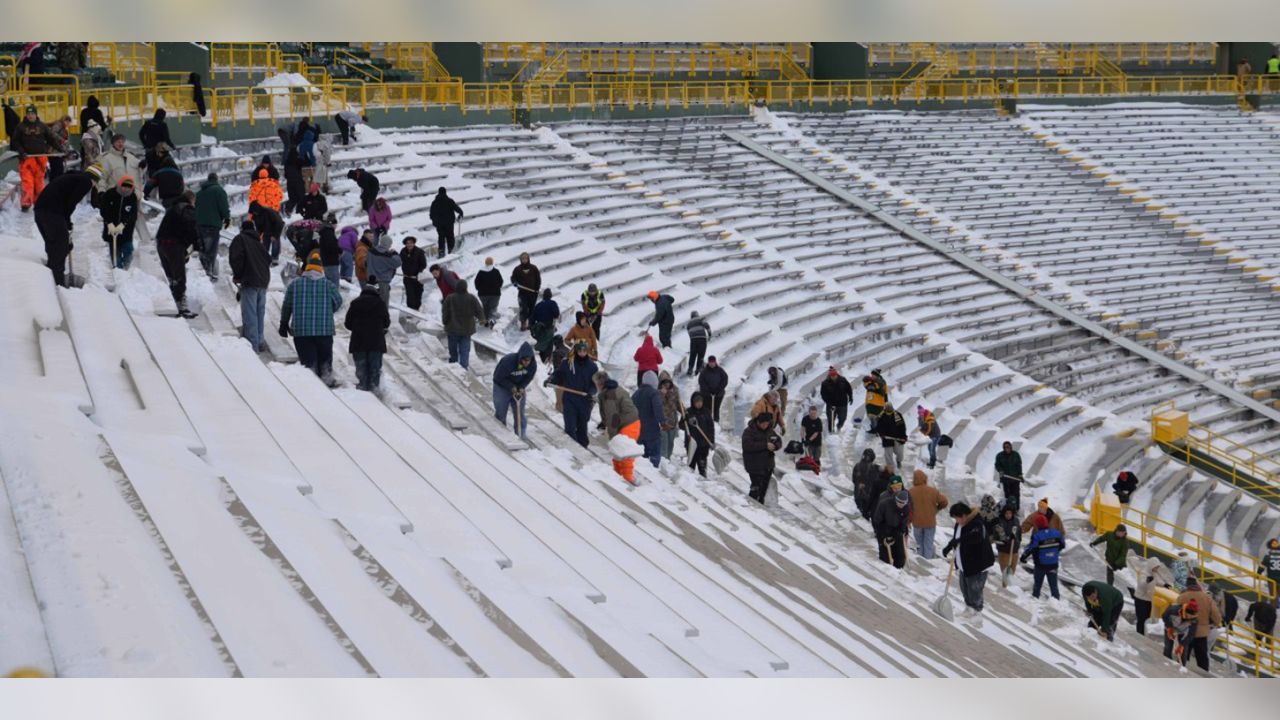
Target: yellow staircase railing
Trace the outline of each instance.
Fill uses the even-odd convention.
[[[254,71],[277,71],[282,67],[281,53],[274,43],[266,42],[246,42],[242,43],[210,43],[210,73],[215,76],[219,73],[224,73],[229,77],[237,72]]]
[[[1260,453],[1208,428],[1190,421],[1188,413],[1177,410],[1172,400],[1155,406],[1150,413],[1152,439],[1170,455],[1188,465],[1203,466],[1205,458],[1210,461],[1218,473],[1234,485],[1268,502],[1280,504],[1280,459]]]
[[[1219,639],[1217,645],[1213,650],[1220,653],[1239,667],[1250,670],[1255,677],[1280,677],[1280,642],[1275,635],[1261,632],[1239,622],[1232,622]]]
[[[431,43],[427,42],[391,42],[384,45],[382,49],[382,56],[392,63],[393,67],[417,73],[423,80],[435,80],[448,79],[450,75],[435,53]]]

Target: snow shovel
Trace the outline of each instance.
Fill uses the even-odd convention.
[[[65,277],[67,287],[74,288],[83,288],[85,284],[85,279],[81,276],[74,274],[73,252],[69,252],[67,257],[68,269],[67,273]]]
[[[951,602],[949,598],[949,587],[955,568],[954,562],[950,563],[947,578],[944,587],[944,593],[933,603],[932,608],[935,613],[949,621],[954,620],[954,615]]]

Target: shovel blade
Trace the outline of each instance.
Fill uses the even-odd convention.
[[[67,287],[79,289],[84,287],[85,283],[85,279],[81,276],[69,273],[66,277]]]
[[[933,604],[932,608],[935,613],[949,621],[954,620],[954,615],[950,598],[944,595],[938,598]]]

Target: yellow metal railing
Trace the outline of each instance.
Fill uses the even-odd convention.
[[[136,42],[90,42],[88,48],[88,62],[91,67],[107,68],[118,81],[129,83],[147,85],[151,84],[155,70],[155,47],[154,43]]]
[[[420,74],[423,80],[438,80],[450,78],[448,70],[441,64],[438,57],[435,53],[431,43],[427,42],[397,42],[386,44],[383,48],[383,56],[392,63],[393,67],[408,70]]]
[[[1099,532],[1109,531],[1121,522],[1126,526],[1128,539],[1140,546],[1142,557],[1148,557],[1154,551],[1170,556],[1184,549],[1194,558],[1197,577],[1203,581],[1226,581],[1235,587],[1231,591],[1237,593],[1245,592],[1259,598],[1275,598],[1276,583],[1259,571],[1261,559],[1201,534],[1130,506],[1119,505],[1114,495],[1104,493],[1100,485],[1095,485],[1091,508],[1079,508],[1089,513],[1091,522]]]
[[[5,56],[0,56],[0,92],[11,92],[16,90],[19,85],[19,78],[15,58],[12,56],[7,55]]]
[[[1239,667],[1248,668],[1255,677],[1269,676],[1280,677],[1280,642],[1275,635],[1259,632],[1250,627],[1234,621],[1220,637],[1217,646],[1212,649],[1222,654]]]
[[[751,83],[753,96],[770,104],[796,104],[873,103],[887,101],[891,103],[933,101],[993,101],[999,96],[995,81],[990,78],[948,78],[937,80],[911,78],[907,79],[834,80],[784,81],[770,81]]]
[[[52,122],[68,114],[78,117],[78,108],[75,112],[71,112],[74,101],[67,90],[39,90],[22,89],[9,93],[3,97],[4,102],[13,101],[15,111],[22,117],[26,105],[35,105],[39,117],[43,122]],[[7,149],[7,139],[1,147]]]
[[[946,54],[956,54],[959,60],[958,66],[973,74],[983,70],[1000,69],[1042,72],[1050,70],[1061,73],[1068,73],[1091,63],[1093,57],[1102,57],[1119,65],[1130,63],[1145,65],[1155,62],[1213,63],[1216,55],[1216,43],[1030,43],[1020,46],[985,45],[968,47],[926,43],[869,43],[868,48],[868,64],[913,64]]]
[[[381,70],[364,59],[343,48],[335,48],[331,56],[333,60],[353,72],[359,75],[361,79],[367,82],[382,83],[384,78]]]
[[[492,42],[483,44],[484,64],[515,62],[523,63],[532,60],[542,60],[555,53],[551,48],[551,43],[541,42]]]
[[[279,70],[282,66],[281,53],[273,42],[246,42],[244,43],[210,43],[210,73],[215,75],[221,72],[229,76],[238,71],[253,70]]]
[[[563,85],[535,85],[515,86],[517,103],[527,108],[546,107],[551,109],[606,106],[682,108],[701,105],[744,106],[750,102],[751,96],[748,84],[744,81],[708,81],[704,82],[624,82],[574,83]]]
[[[1206,458],[1218,466],[1219,470],[1225,473],[1232,484],[1270,502],[1280,502],[1280,460],[1256,451],[1204,426],[1192,422],[1182,413],[1178,413],[1172,400],[1155,406],[1151,412],[1152,436],[1156,443],[1172,456],[1188,465],[1194,465],[1194,461]],[[1170,430],[1170,417],[1185,424],[1185,429]]]
[[[1000,79],[1004,94],[1014,97],[1107,96],[1238,94],[1239,86],[1234,75],[1206,75],[1200,76],[1178,75],[1145,76],[1122,75],[1114,77],[1082,76],[1072,77],[1021,77]]]
[[[654,73],[683,73],[693,77],[703,74],[720,73],[754,77],[765,71],[776,71],[784,79],[802,79],[808,76],[795,58],[796,50],[785,46],[657,47],[591,46],[561,48],[528,80],[540,84],[560,84],[569,73],[630,75]],[[530,58],[527,63],[540,62],[539,58]]]

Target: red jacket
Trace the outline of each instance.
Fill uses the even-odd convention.
[[[436,279],[436,283],[441,293],[442,300],[454,292],[456,286],[460,278],[455,272],[447,270],[442,270]]]
[[[641,346],[634,355],[634,360],[638,363],[640,372],[649,371],[657,372],[659,366],[662,362],[663,358],[659,348],[655,346],[652,336],[646,336]]]

